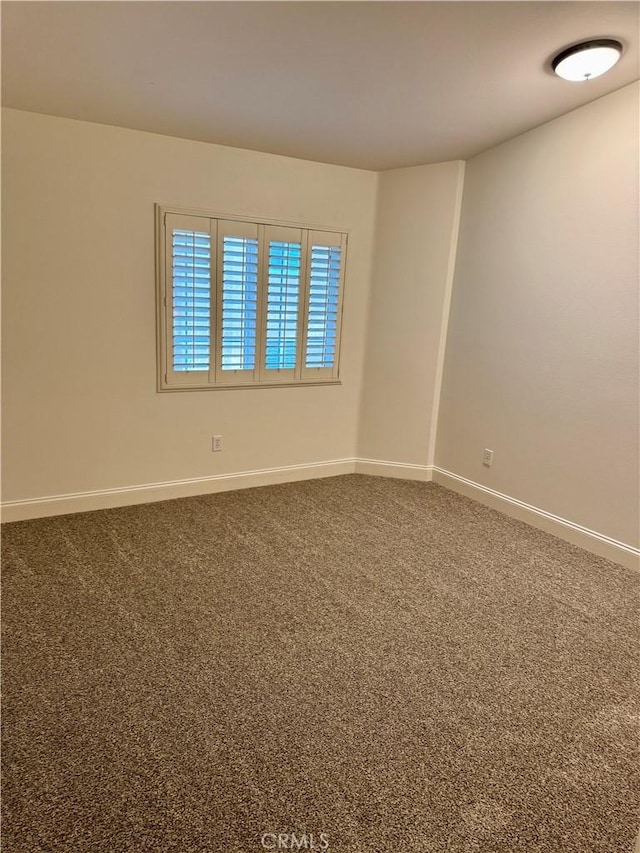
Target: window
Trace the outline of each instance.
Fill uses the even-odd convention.
[[[340,337],[347,234],[336,232],[210,216],[157,206],[159,355],[159,390],[170,390],[338,382]]]

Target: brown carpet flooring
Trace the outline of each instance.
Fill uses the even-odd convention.
[[[13,524],[3,527],[4,734],[3,853],[50,851],[244,853],[309,846],[340,853],[629,853],[637,830],[640,789],[638,757],[639,576],[437,486],[354,475]]]

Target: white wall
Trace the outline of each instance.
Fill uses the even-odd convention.
[[[464,169],[463,162],[446,163],[386,171],[380,174],[371,300],[361,412],[359,455],[368,459],[393,461],[415,466],[432,465],[439,386]]]
[[[377,175],[367,172],[6,109],[3,113],[3,357],[4,453],[3,498],[4,502],[345,458],[355,457],[374,221]],[[341,368],[342,386],[156,393],[155,354],[154,202],[193,206],[227,214],[241,214],[350,229]],[[224,435],[225,451],[214,455],[209,449],[212,434]]]
[[[461,223],[438,433],[437,466],[632,546],[638,543],[638,353],[639,146],[638,85],[633,84],[476,157],[467,162]],[[496,452],[491,470],[480,464],[484,447]]]

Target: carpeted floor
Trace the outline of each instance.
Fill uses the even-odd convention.
[[[638,827],[640,796],[638,752],[639,576],[437,486],[353,475],[7,525],[3,529],[4,732],[3,853],[130,853],[258,853],[266,849],[322,849],[342,853],[629,853]]]

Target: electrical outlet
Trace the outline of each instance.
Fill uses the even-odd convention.
[[[493,451],[485,448],[483,453],[483,457],[482,461],[484,466],[488,467],[492,467],[493,457]]]
[[[212,437],[212,452],[219,452],[223,450],[223,438],[220,434]]]

